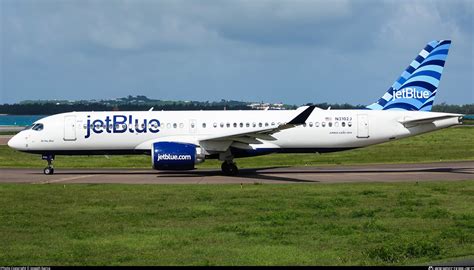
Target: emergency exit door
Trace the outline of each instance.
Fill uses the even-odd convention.
[[[357,130],[357,138],[368,138],[369,136],[369,127],[368,116],[365,114],[360,114],[358,115],[357,116],[357,123],[358,121]]]
[[[64,121],[64,140],[67,141],[75,141],[76,139],[76,116],[65,116]]]

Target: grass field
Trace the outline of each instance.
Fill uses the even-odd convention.
[[[239,168],[281,166],[309,166],[366,163],[405,163],[462,160],[474,160],[474,127],[455,127],[400,140],[364,148],[336,153],[324,154],[276,154],[265,156],[237,159]],[[55,166],[61,168],[151,168],[150,156],[92,156],[88,157],[80,156],[56,156]],[[28,167],[41,168],[45,166],[45,161],[42,161],[39,155],[26,154],[13,150],[6,146],[0,146],[0,168]],[[216,160],[209,160],[197,166],[200,168],[220,168],[220,162]]]
[[[474,257],[474,181],[440,182],[261,185],[171,185],[61,184],[41,185],[19,184],[0,184],[0,265],[401,265],[422,264],[462,257]],[[337,164],[424,162],[456,160],[474,160],[474,127],[457,127],[362,149],[322,155],[312,154],[271,155],[237,160],[240,167],[339,165]],[[150,168],[149,156],[112,156],[108,159],[103,156],[79,157],[58,156],[54,166],[64,168]],[[0,167],[27,167],[42,168],[45,164],[39,156],[16,152],[5,146],[0,146]],[[207,161],[199,167],[217,167],[221,164],[216,161]]]
[[[19,132],[13,131],[0,131],[0,135],[14,135],[18,133]]]
[[[462,122],[463,125],[474,125],[474,119],[463,119]]]
[[[32,185],[4,184],[0,186],[0,265],[373,265],[399,265],[424,264],[456,257],[474,257],[474,181],[453,182],[328,184],[324,185],[243,185],[189,185]]]

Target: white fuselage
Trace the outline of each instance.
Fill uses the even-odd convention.
[[[220,152],[219,143],[225,144],[225,140],[216,140],[211,143],[205,141],[206,138],[235,133],[250,132],[267,127],[275,127],[290,120],[297,114],[295,110],[273,111],[253,111],[170,111],[122,112],[74,112],[58,114],[34,122],[44,124],[41,130],[25,130],[16,135],[9,143],[10,146],[21,151],[36,153],[69,154],[98,154],[149,153],[154,142],[165,141],[191,143],[203,148],[207,156]],[[442,113],[410,111],[344,110],[327,110],[315,109],[306,120],[306,124],[276,132],[270,136],[264,135],[256,139],[256,143],[248,142],[243,138],[232,141],[230,147],[235,150],[243,150],[248,155],[266,154],[272,152],[329,152],[362,147],[394,140],[459,124],[458,115]],[[452,117],[416,125],[407,128],[402,122],[413,119],[443,116],[447,115]]]

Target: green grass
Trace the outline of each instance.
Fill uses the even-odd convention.
[[[465,118],[462,120],[462,124],[465,125],[474,125],[474,119],[468,119]]]
[[[423,264],[459,257],[474,257],[474,181],[451,182],[334,184],[298,185],[229,185],[102,185],[86,184],[54,185],[0,184],[0,265],[374,265],[400,265]]]
[[[0,135],[14,135],[18,133],[17,131],[0,131]]]
[[[256,157],[236,159],[239,168],[252,168],[278,166],[306,166],[375,163],[406,163],[463,160],[474,160],[474,127],[455,127],[400,140],[364,148],[336,153],[322,154],[278,154]],[[150,156],[112,156],[108,157],[100,156],[81,157],[73,156],[56,156],[55,166],[61,168],[150,168]],[[28,167],[41,168],[45,166],[39,155],[34,155],[17,152],[5,146],[0,146],[0,167],[6,168],[11,167]],[[220,168],[220,162],[216,160],[209,160],[197,166],[200,168]]]

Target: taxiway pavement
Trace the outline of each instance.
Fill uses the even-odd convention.
[[[14,136],[12,135],[0,135],[0,145],[7,145],[8,141]]]
[[[463,161],[461,162],[447,162],[403,164],[364,165],[342,166],[300,167],[280,167],[249,169],[241,169],[239,176],[222,176],[220,170],[214,169],[202,169],[191,171],[170,172],[166,171],[155,171],[151,169],[66,169],[56,168],[55,175],[44,175],[41,169],[0,169],[0,183],[25,183],[42,184],[57,183],[61,184],[84,183],[113,183],[136,184],[211,184],[240,183],[244,184],[255,183],[331,183],[354,182],[393,182],[442,181],[474,180],[474,161]]]

